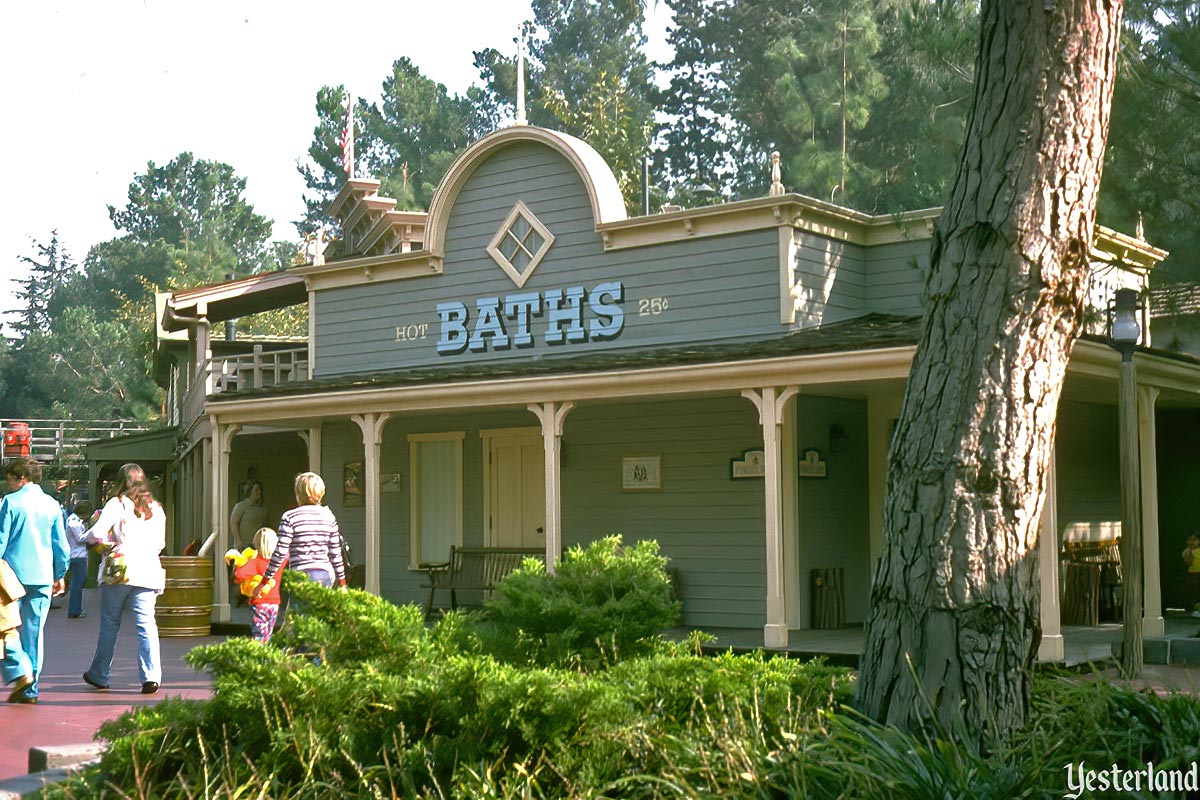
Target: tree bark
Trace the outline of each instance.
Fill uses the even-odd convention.
[[[983,0],[974,100],[959,172],[933,237],[921,333],[889,457],[884,550],[874,576],[871,608],[857,701],[861,710],[879,721],[913,729],[935,720],[946,734],[968,737],[985,748],[1023,726],[1029,706],[1031,673],[1040,637],[1036,540],[1052,452],[1057,406],[1071,346],[1080,331],[1120,30],[1121,0]]]

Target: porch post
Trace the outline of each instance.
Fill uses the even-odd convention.
[[[799,525],[797,417],[797,403],[784,403],[783,410],[780,448],[781,468],[781,530],[784,580],[781,587],[784,600],[784,621],[787,629],[800,628],[805,617],[802,612],[799,585],[800,570],[799,563]]]
[[[308,471],[320,474],[321,470],[322,429],[320,425],[316,425],[305,431],[295,431],[306,445]]]
[[[764,627],[764,646],[768,648],[787,648],[788,632],[785,615],[784,580],[784,565],[782,539],[782,475],[780,442],[786,404],[800,391],[796,386],[782,387],[765,387],[761,390],[747,389],[742,391],[742,396],[753,402],[758,411],[763,432],[765,470],[764,491],[765,513],[765,550],[767,593],[766,601],[767,617]]]
[[[361,415],[354,415],[350,418],[360,427],[363,436],[365,468],[364,507],[365,515],[364,548],[364,590],[376,595],[380,594],[380,570],[379,565],[381,548],[380,513],[380,459],[383,429],[391,414],[374,412]]]
[[[1156,434],[1155,406],[1160,390],[1152,387],[1138,386],[1139,453],[1141,485],[1140,489],[1142,518],[1144,610],[1143,615],[1143,637],[1162,637],[1166,631],[1162,610],[1160,546],[1158,509]]]
[[[214,393],[215,387],[211,365],[212,352],[211,347],[211,335],[210,324],[207,318],[207,303],[200,303],[197,307],[198,318],[196,328],[196,357],[198,362],[195,366],[195,372],[188,384],[189,396],[197,381],[202,381],[204,385],[203,397],[207,397]]]
[[[1052,452],[1049,466],[1044,503],[1039,527],[1038,548],[1040,583],[1040,618],[1042,633],[1038,655],[1039,661],[1058,662],[1065,659],[1065,648],[1062,634],[1059,581],[1059,549],[1057,516],[1056,459]]]
[[[222,424],[214,415],[211,419],[212,437],[212,523],[216,538],[213,546],[209,552],[214,564],[214,616],[218,622],[228,622],[231,617],[228,577],[224,562],[224,554],[229,549],[230,535],[229,526],[230,512],[228,479],[230,454],[232,442],[241,426],[237,424]]]
[[[543,403],[529,403],[526,408],[538,418],[542,431],[545,457],[546,547],[546,559],[547,571],[553,575],[562,552],[561,505],[561,442],[565,418],[575,406],[575,401],[564,401],[557,403],[552,401]]]
[[[212,425],[210,420],[210,435],[200,440],[196,474],[195,501],[200,514],[198,535],[202,541],[212,532],[216,530],[213,513],[214,507],[214,496],[217,484],[214,475],[215,452],[214,447],[214,438],[211,434]]]
[[[875,564],[882,555],[884,538],[883,521],[887,487],[887,461],[892,435],[892,423],[898,418],[902,397],[899,391],[890,390],[871,393],[868,397],[868,490],[867,495],[870,537],[869,574],[874,576]]]
[[[308,456],[309,466],[309,470],[314,472],[320,474],[322,468],[323,448],[323,429],[321,425],[315,425],[309,429]]]

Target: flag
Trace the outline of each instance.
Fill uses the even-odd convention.
[[[354,178],[354,126],[353,115],[355,100],[353,93],[347,92],[347,99],[345,124],[342,131],[340,143],[342,154],[342,166],[349,178]]]

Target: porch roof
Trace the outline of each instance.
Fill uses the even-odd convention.
[[[267,396],[295,396],[327,391],[343,391],[361,388],[374,388],[606,371],[772,358],[791,355],[845,352],[915,345],[918,337],[920,317],[871,314],[863,317],[787,334],[772,339],[733,343],[598,353],[589,355],[567,354],[526,361],[424,368],[337,376],[224,393],[210,398],[209,404],[218,404],[222,401]]]

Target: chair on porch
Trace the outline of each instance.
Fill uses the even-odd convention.
[[[1063,581],[1062,624],[1067,625],[1095,626],[1102,621],[1120,621],[1122,614],[1122,574],[1118,540],[1063,542]]]

